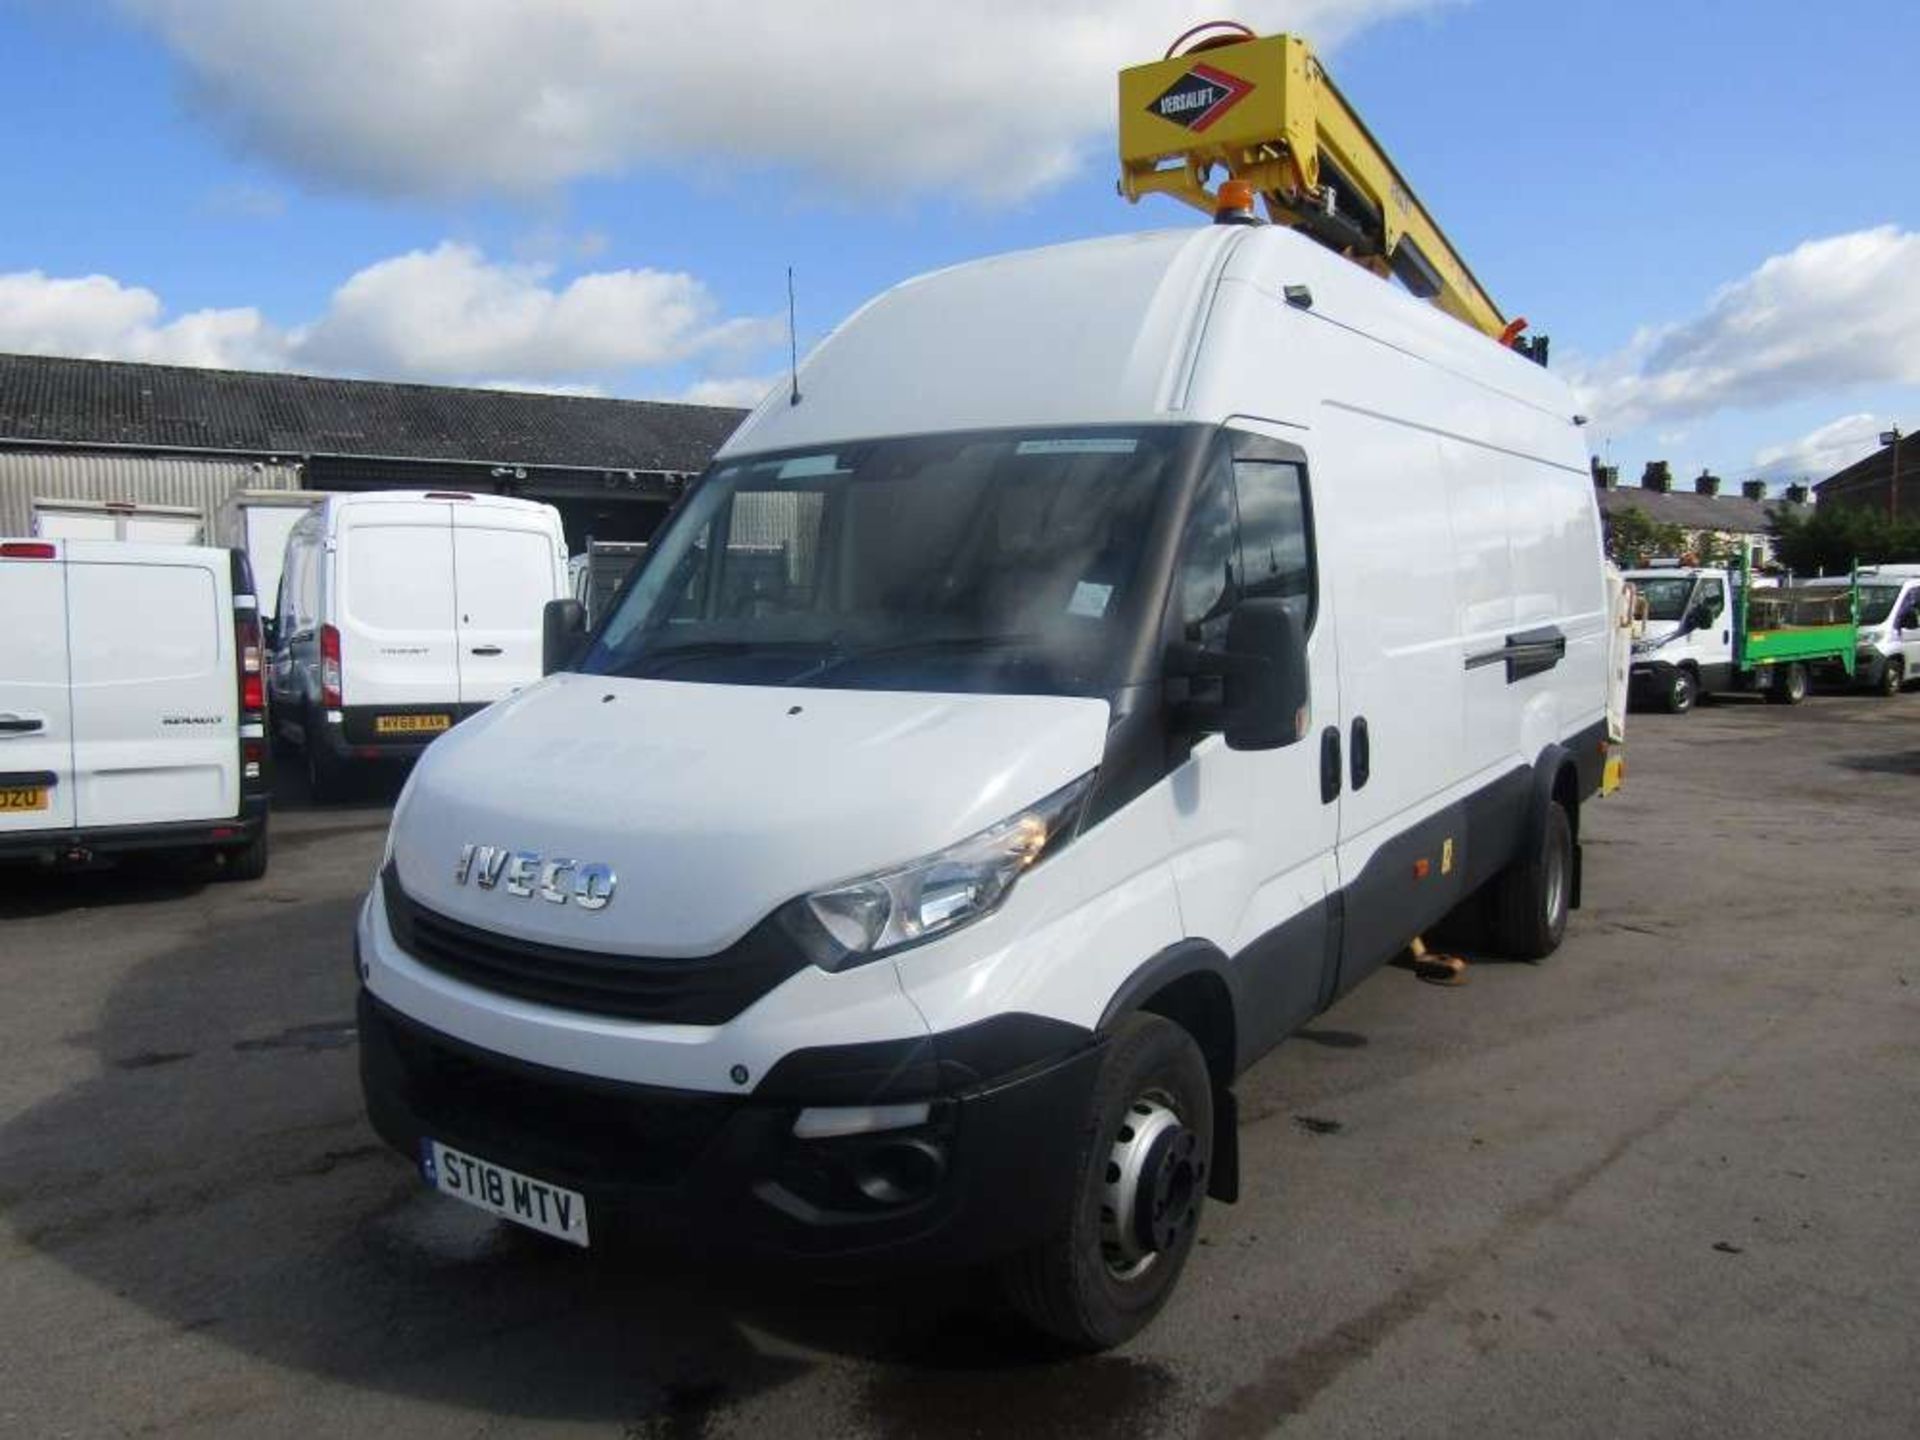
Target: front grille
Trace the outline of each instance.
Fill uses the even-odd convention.
[[[399,946],[423,965],[476,987],[569,1011],[623,1019],[694,1025],[725,1024],[809,962],[769,919],[726,949],[711,956],[668,959],[610,954],[526,941],[462,923],[423,907],[404,893],[391,862],[381,875],[388,924]]]
[[[534,1168],[578,1182],[664,1183],[682,1177],[740,1108],[735,1097],[661,1091],[568,1075],[477,1052],[378,1010],[379,1043],[398,1063],[409,1108],[426,1132],[446,1141],[470,1146],[487,1158]]]

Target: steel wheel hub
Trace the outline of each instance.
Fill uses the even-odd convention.
[[[1102,1207],[1102,1251],[1108,1269],[1116,1278],[1130,1279],[1145,1271],[1191,1227],[1205,1184],[1206,1158],[1199,1153],[1199,1136],[1185,1126],[1164,1096],[1140,1096],[1130,1107],[1109,1153]]]

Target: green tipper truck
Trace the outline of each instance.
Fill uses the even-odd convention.
[[[1812,668],[1840,669],[1851,678],[1858,646],[1858,582],[1841,587],[1758,584],[1745,564],[1740,569],[1650,568],[1626,573],[1637,592],[1635,636],[1632,647],[1629,691],[1634,701],[1682,714],[1703,694],[1757,692],[1773,703],[1796,704],[1806,695]]]

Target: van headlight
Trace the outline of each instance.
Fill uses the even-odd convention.
[[[999,906],[1022,874],[1066,843],[1076,828],[1094,777],[1091,771],[1009,818],[932,855],[796,898],[777,913],[783,927],[822,969],[839,970],[870,961],[983,918]]]

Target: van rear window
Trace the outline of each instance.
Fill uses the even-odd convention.
[[[360,525],[350,528],[341,550],[347,615],[361,624],[380,630],[452,630],[455,616],[454,577],[450,528],[443,522],[438,525]]]

